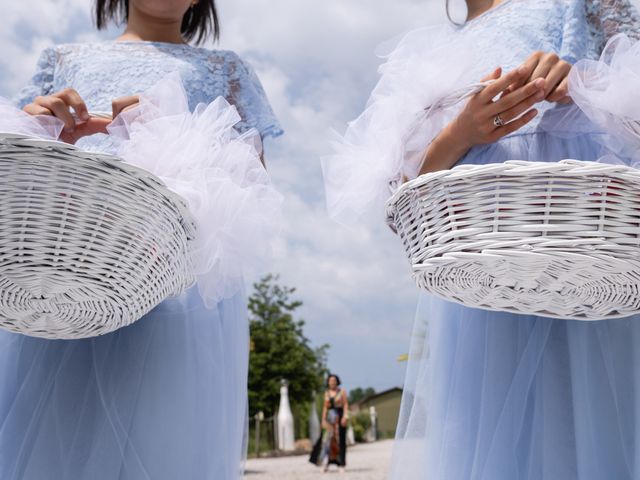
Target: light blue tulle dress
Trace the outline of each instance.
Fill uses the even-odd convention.
[[[594,322],[561,320],[472,309],[423,294],[417,314],[391,476],[393,480],[634,480],[640,479],[640,317]],[[500,65],[506,72],[518,66],[534,51],[554,52],[571,63],[584,58],[597,58],[607,39],[618,31],[640,38],[640,17],[628,0],[505,0],[496,7],[446,34],[474,45],[477,54],[467,81],[477,81]],[[608,151],[597,140],[601,132],[584,130],[588,123],[578,125],[551,104],[541,104],[539,116],[523,129],[490,145],[473,148],[460,163],[481,164],[510,160],[555,161],[567,158],[595,161]],[[429,38],[430,30],[411,32],[395,51],[410,62],[412,52],[429,51],[437,39]],[[399,59],[392,55],[383,72],[383,82]]]
[[[166,300],[133,325],[94,339],[65,341],[46,340],[0,331],[0,479],[5,480],[178,480],[236,479],[242,476],[247,408],[248,314],[243,291],[207,309],[196,286],[179,297]],[[86,100],[90,111],[110,111],[112,98],[142,92],[170,73],[180,71],[192,108],[200,102],[208,103],[221,95],[237,108],[242,118],[239,129],[256,128],[263,137],[282,133],[260,83],[252,69],[233,52],[201,49],[182,45],[147,42],[107,42],[95,44],[63,45],[43,51],[34,80],[21,91],[17,103],[21,106],[36,97],[72,87]]]

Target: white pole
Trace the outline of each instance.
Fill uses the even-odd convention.
[[[317,393],[313,392],[310,415],[309,420],[309,435],[312,445],[316,443],[321,434],[320,429],[320,424],[317,410],[316,401],[316,394]]]
[[[368,441],[376,441],[377,439],[377,413],[374,405],[369,407],[369,412],[371,421],[370,434],[370,440]]]
[[[283,379],[280,391],[280,402],[277,419],[278,427],[278,449],[282,451],[291,451],[295,450],[293,417],[290,406],[288,394],[288,383]]]

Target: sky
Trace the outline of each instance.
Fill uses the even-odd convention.
[[[346,388],[373,387],[379,390],[402,385],[405,365],[396,359],[408,349],[418,292],[411,279],[409,265],[399,240],[385,227],[382,214],[379,227],[341,227],[329,220],[325,209],[320,157],[330,151],[329,141],[333,131],[344,132],[346,122],[358,116],[377,80],[377,68],[381,61],[374,53],[379,44],[418,26],[445,21],[443,0],[217,0],[222,30],[220,44],[210,47],[234,50],[254,66],[286,134],[266,143],[266,159],[275,185],[286,197],[283,235],[276,241],[273,272],[280,274],[282,283],[297,288],[296,296],[305,303],[298,313],[307,321],[305,330],[313,345],[330,344],[329,367],[340,375]],[[90,0],[35,0],[24,2],[0,1],[4,27],[0,30],[0,96],[12,97],[32,74],[41,49],[56,43],[96,41],[115,38],[119,31],[116,27],[100,34],[92,27]]]

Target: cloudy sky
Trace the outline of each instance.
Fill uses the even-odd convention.
[[[383,224],[375,231],[365,228],[345,229],[334,224],[326,217],[319,157],[327,152],[331,129],[343,132],[346,122],[359,114],[377,78],[376,70],[380,61],[374,54],[377,44],[416,26],[444,21],[444,0],[218,0],[222,26],[221,48],[235,50],[254,65],[287,135],[267,144],[267,158],[274,181],[287,198],[285,232],[276,246],[277,257],[274,269],[286,284],[297,287],[299,298],[305,302],[301,315],[307,322],[306,332],[314,344],[331,343],[330,367],[340,373],[347,388],[371,386],[380,389],[403,384],[404,366],[396,358],[407,351],[418,293],[409,276],[408,264],[399,243]],[[2,2],[3,27],[0,31],[0,96],[13,96],[29,78],[41,49],[55,43],[102,40],[116,37],[118,29],[97,33],[90,20],[90,0],[34,0],[29,2]]]

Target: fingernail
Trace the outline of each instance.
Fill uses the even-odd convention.
[[[90,118],[90,116],[88,112],[84,112],[81,114],[81,118],[85,121],[88,121]]]
[[[539,88],[545,87],[544,86],[544,79],[540,78],[535,81],[535,85]]]
[[[526,72],[526,68],[524,66],[520,66],[519,68],[518,66],[517,73],[521,74],[525,74]]]

